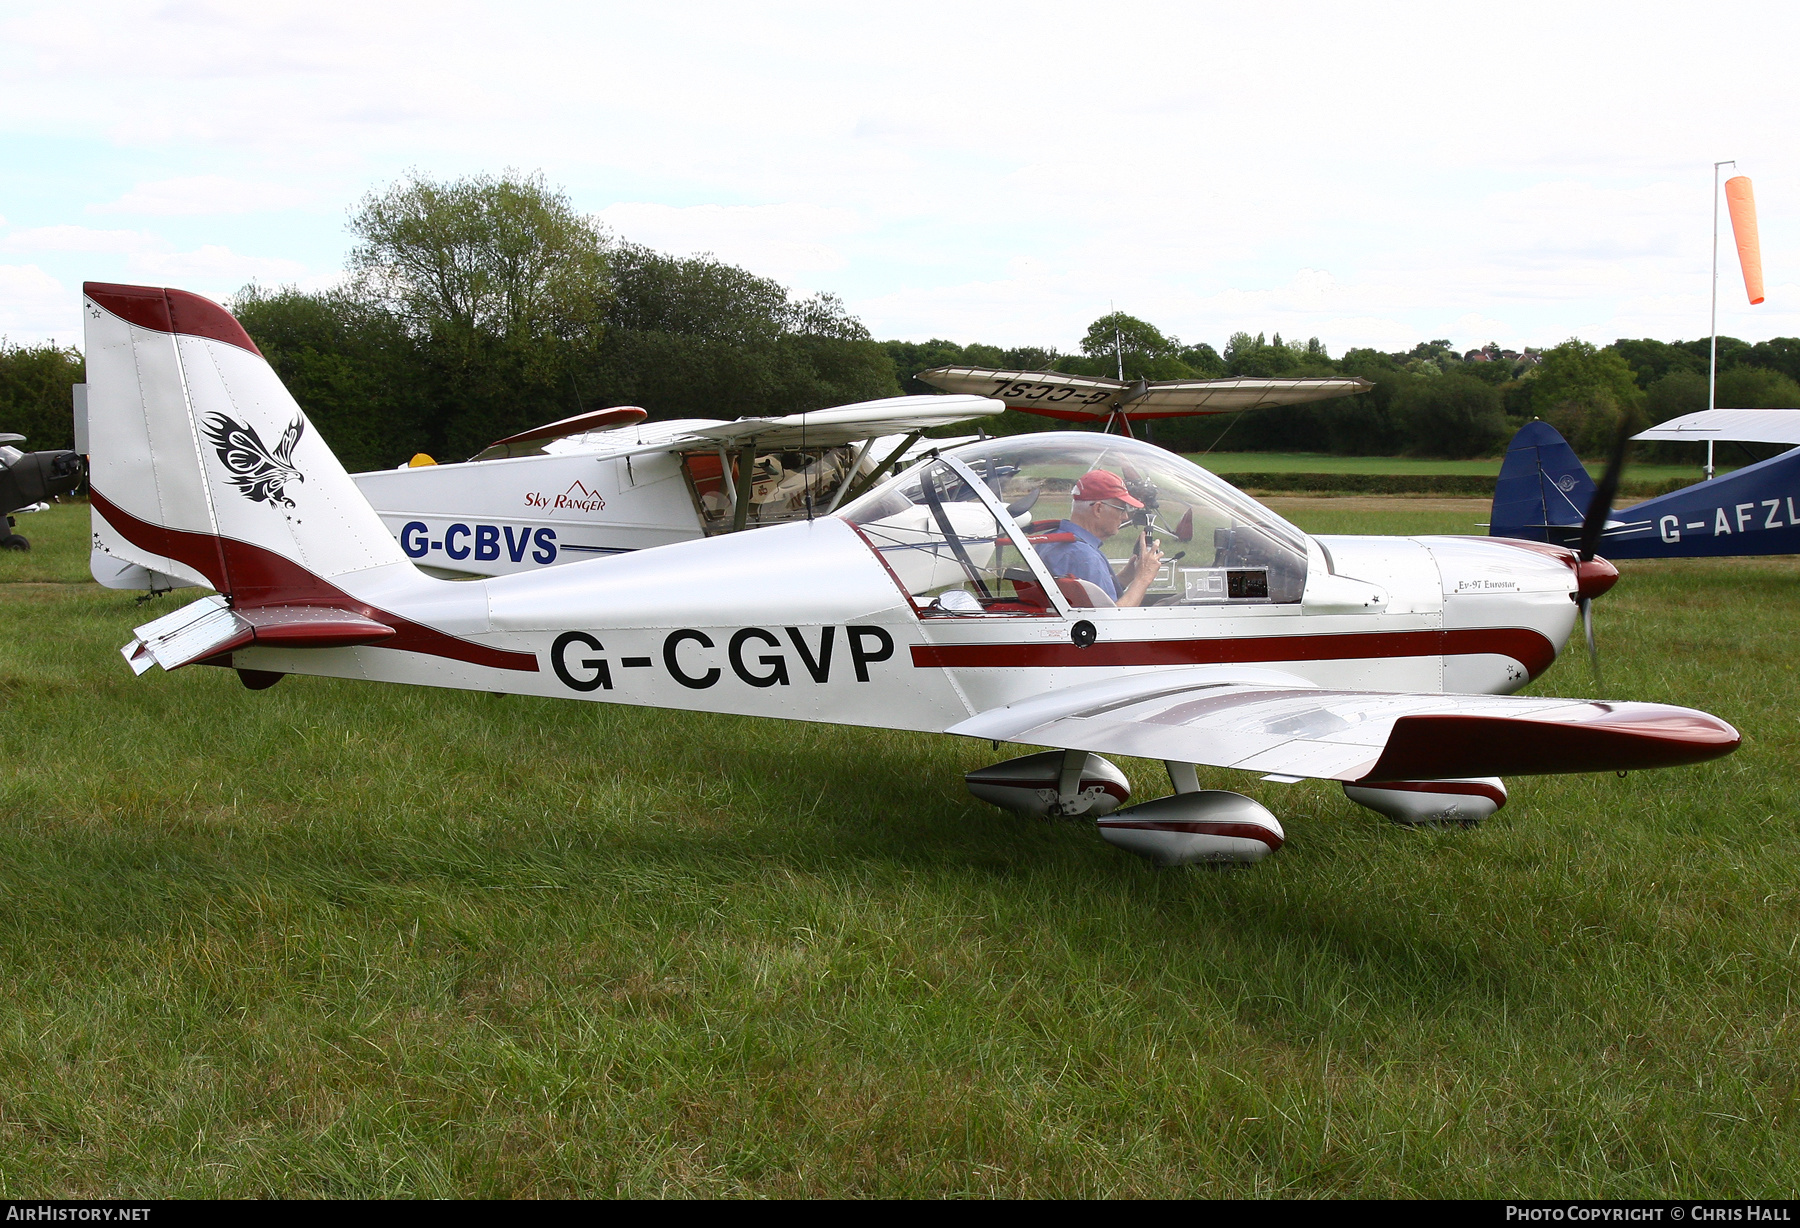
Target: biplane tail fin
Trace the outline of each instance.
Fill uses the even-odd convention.
[[[1533,420],[1518,431],[1510,443],[1496,484],[1490,519],[1490,535],[1567,545],[1576,540],[1596,489],[1594,482],[1571,447],[1555,429],[1542,420]]]
[[[218,304],[176,289],[87,283],[84,304],[92,503],[96,546],[128,563],[217,590],[237,605],[254,607],[322,595],[351,573],[411,564],[238,321]]]

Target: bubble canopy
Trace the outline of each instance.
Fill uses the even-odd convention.
[[[1000,437],[947,450],[881,485],[840,512],[882,557],[923,614],[941,615],[1053,613],[1042,582],[1051,579],[1068,605],[1097,607],[1265,604],[1299,602],[1305,585],[1308,556],[1306,536],[1294,526],[1204,469],[1152,444],[1120,436],[1057,432]],[[1140,567],[1149,542],[1161,547],[1161,563]]]

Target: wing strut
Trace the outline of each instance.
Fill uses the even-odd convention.
[[[841,501],[851,502],[860,497],[879,480],[882,473],[902,457],[923,435],[923,431],[914,431],[906,437],[898,447],[846,492]]]
[[[756,452],[755,438],[745,442],[739,452],[736,498],[732,531],[737,532],[746,529],[753,487],[754,467]]]

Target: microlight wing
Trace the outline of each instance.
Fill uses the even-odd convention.
[[[1138,382],[1046,371],[1013,371],[968,367],[943,367],[919,373],[918,380],[945,391],[982,395],[1003,401],[1008,408],[1069,421],[1101,422],[1120,412],[1134,420],[1205,415],[1316,401],[1367,391],[1374,385],[1357,377],[1281,378],[1237,377],[1224,379]]]

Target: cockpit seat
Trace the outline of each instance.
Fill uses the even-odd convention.
[[[1075,577],[1057,577],[1056,582],[1065,599],[1071,606],[1079,608],[1111,608],[1116,606],[1115,600],[1092,582]]]

